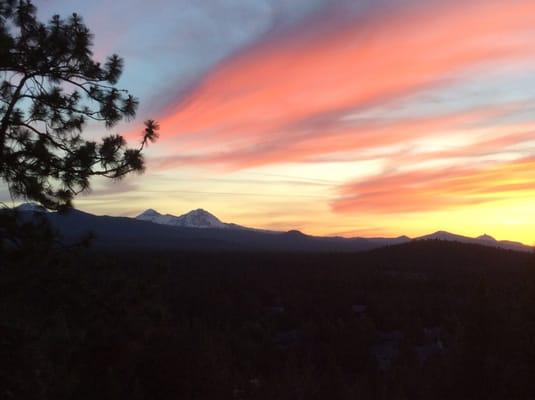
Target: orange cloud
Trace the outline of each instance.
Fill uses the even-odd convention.
[[[342,186],[339,190],[340,197],[331,204],[333,211],[341,213],[370,212],[375,213],[399,213],[429,211],[485,203],[502,199],[509,199],[526,194],[529,191],[535,191],[535,157],[529,157],[523,159],[479,169],[458,167],[446,169],[437,169],[396,173],[389,174],[360,182],[352,183]]]
[[[207,162],[230,165],[235,168],[305,159],[312,156],[357,147],[364,141],[369,145],[385,143],[383,137],[375,139],[376,127],[370,127],[369,134],[363,133],[368,126],[355,127],[340,122],[340,118],[353,110],[360,110],[412,94],[425,88],[443,85],[460,73],[489,62],[524,58],[535,46],[530,45],[529,34],[535,22],[535,2],[526,0],[507,2],[492,0],[481,1],[471,0],[461,5],[437,5],[377,15],[365,21],[352,20],[315,32],[314,25],[262,43],[220,65],[183,101],[161,121],[163,138],[173,138],[182,153],[191,154],[201,152],[201,156],[187,156],[185,160],[203,159]],[[412,132],[402,126],[385,134],[390,142],[395,138],[401,140]],[[212,146],[219,146],[220,150],[207,152]],[[424,118],[420,123],[421,131],[427,122]]]

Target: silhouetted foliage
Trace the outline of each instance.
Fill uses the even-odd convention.
[[[56,236],[51,225],[42,213],[33,213],[32,218],[26,220],[22,219],[16,209],[11,209],[4,205],[0,207],[0,257],[5,257],[9,254],[13,255],[22,254],[42,254],[52,247]]]
[[[4,204],[0,204],[0,260],[18,260],[26,258],[33,259],[36,257],[43,258],[58,252],[70,251],[79,247],[87,247],[93,243],[94,235],[90,232],[85,233],[79,237],[67,244],[63,243],[61,234],[46,217],[46,214],[41,212],[21,212],[16,208],[11,208]]]
[[[97,121],[110,128],[123,119],[130,119],[135,116],[139,101],[126,91],[115,86],[123,71],[123,60],[114,54],[102,64],[93,59],[91,50],[93,37],[79,15],[74,14],[65,20],[55,14],[47,24],[37,20],[35,7],[30,0],[0,0],[0,176],[8,185],[12,195],[37,201],[49,209],[59,209],[70,206],[75,195],[89,188],[91,177],[100,176],[117,179],[131,172],[142,172],[144,168],[142,151],[147,144],[157,139],[158,124],[152,120],[146,121],[140,146],[135,149],[127,148],[125,138],[115,134],[104,137],[100,142],[84,139],[81,134],[88,121]]]

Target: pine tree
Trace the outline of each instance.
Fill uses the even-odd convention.
[[[144,168],[143,148],[158,138],[158,124],[152,120],[147,120],[139,148],[128,148],[123,137],[116,134],[109,135],[98,141],[83,139],[82,132],[89,121],[101,122],[108,130],[121,121],[134,118],[139,101],[127,91],[115,87],[123,71],[123,59],[113,54],[102,64],[94,60],[92,54],[93,36],[78,14],[74,14],[65,20],[56,15],[47,23],[38,22],[35,7],[30,0],[0,0],[0,177],[8,186],[13,196],[36,201],[50,209],[70,208],[73,197],[88,189],[91,177],[100,176],[118,179],[132,172],[142,172]]]

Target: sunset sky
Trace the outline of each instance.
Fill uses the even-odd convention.
[[[79,12],[95,35],[95,55],[99,60],[115,52],[125,58],[125,72],[119,84],[141,99],[137,121],[113,127],[113,131],[127,135],[134,143],[143,118],[156,118],[161,124],[161,139],[147,150],[148,172],[117,182],[95,181],[92,192],[75,201],[78,208],[98,214],[133,216],[150,207],[164,213],[180,214],[195,208],[205,208],[224,221],[277,230],[298,229],[310,234],[354,236],[417,236],[441,229],[471,236],[487,233],[499,238],[535,243],[535,0],[195,0],[35,0],[41,18]],[[86,132],[90,136],[100,136],[105,128],[93,126]]]

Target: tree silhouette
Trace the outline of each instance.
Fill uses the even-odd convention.
[[[144,172],[143,148],[157,139],[159,126],[154,120],[146,120],[141,142],[138,148],[128,148],[123,137],[116,134],[108,135],[98,142],[84,139],[81,134],[89,121],[97,121],[110,128],[123,119],[130,120],[135,116],[139,101],[125,90],[117,89],[116,84],[123,70],[123,59],[113,54],[102,64],[92,59],[92,35],[78,14],[73,14],[65,21],[55,14],[47,24],[37,21],[35,6],[28,0],[0,0],[0,176],[7,184],[13,196],[37,201],[49,209],[59,209],[70,207],[74,196],[90,187],[90,177],[99,176],[118,179],[131,172]]]

